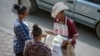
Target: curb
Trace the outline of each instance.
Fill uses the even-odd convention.
[[[13,35],[14,35],[13,31],[4,27],[0,26],[0,30],[10,34]]]

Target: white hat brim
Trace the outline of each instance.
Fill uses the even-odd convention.
[[[59,3],[55,4],[52,10],[51,15],[53,18],[56,18],[57,14],[60,12],[64,10],[68,10],[68,6],[66,5],[62,2],[57,2]]]

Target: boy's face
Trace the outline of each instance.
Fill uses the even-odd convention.
[[[24,13],[25,14],[19,14],[20,17],[24,19],[25,18],[28,16],[29,12],[29,10],[25,10]]]
[[[26,10],[23,16],[23,18],[27,17],[29,13],[29,10]]]
[[[58,18],[56,19],[62,20],[65,16],[64,15],[64,11],[62,11],[58,13],[56,17]]]

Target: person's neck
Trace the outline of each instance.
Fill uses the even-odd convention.
[[[23,19],[20,15],[19,17],[19,20],[22,21],[23,21]]]
[[[65,21],[65,18],[64,17],[59,21],[62,23],[66,22]]]
[[[38,38],[34,38],[35,43],[36,42],[40,42],[42,40]]]

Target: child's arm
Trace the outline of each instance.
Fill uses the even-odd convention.
[[[52,31],[44,31],[47,33],[53,35],[57,35]]]

